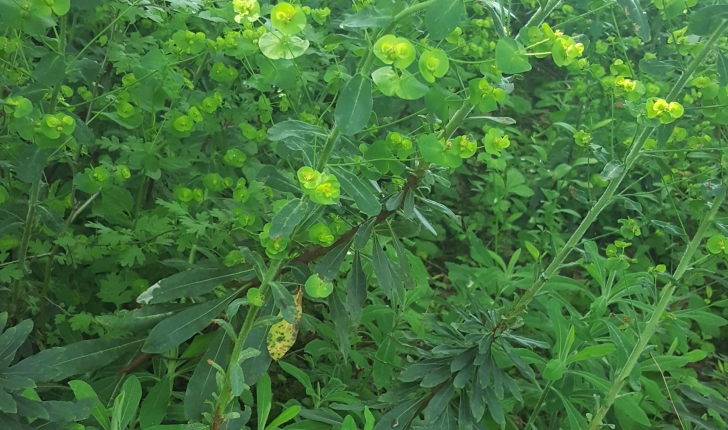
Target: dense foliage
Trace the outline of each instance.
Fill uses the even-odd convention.
[[[441,429],[728,429],[728,211],[725,203],[728,166],[728,6],[721,0],[288,0],[0,0],[0,311],[0,429],[192,430]]]

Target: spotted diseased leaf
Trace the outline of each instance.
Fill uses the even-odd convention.
[[[289,323],[285,319],[271,326],[267,338],[267,347],[270,357],[276,361],[282,358],[295,342],[298,332],[299,324],[303,313],[302,306],[303,290],[300,286],[294,295],[295,307],[297,311],[297,316],[293,324]],[[279,312],[279,316],[283,315]]]

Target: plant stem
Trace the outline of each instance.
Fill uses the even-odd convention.
[[[529,20],[524,27],[529,27],[533,26],[537,27],[541,25],[544,21],[553,11],[561,2],[561,0],[549,0],[545,6],[540,7],[536,12]]]
[[[465,100],[461,108],[457,110],[453,116],[442,130],[439,136],[441,138],[449,139],[467,117],[473,108],[469,100]]]
[[[25,265],[30,238],[31,237],[36,205],[38,200],[39,190],[42,179],[37,179],[31,186],[30,195],[28,203],[28,211],[26,215],[25,223],[17,261],[18,267],[24,276],[26,273]],[[20,294],[21,280],[17,280],[13,283],[12,298],[12,306],[13,316],[17,318],[19,314]]]
[[[656,329],[672,297],[677,285],[674,281],[667,284],[661,293],[661,297],[645,327],[639,335],[639,339],[632,351],[625,365],[612,383],[609,393],[597,411],[588,427],[588,430],[595,430],[599,428],[604,417],[618,396],[625,381],[629,376]],[[682,257],[673,276],[676,282],[681,278],[691,261],[697,249],[702,241],[726,196],[726,192],[724,188],[714,200],[711,209],[701,223],[699,228]]]
[[[530,430],[538,416],[539,413],[542,408],[545,401],[546,396],[550,391],[554,381],[548,381],[542,392],[530,417],[524,429],[525,430]]]
[[[233,400],[231,384],[229,377],[232,366],[237,365],[245,343],[258,315],[260,308],[251,304],[241,329],[235,342],[228,366],[227,376],[225,380],[225,385],[220,396],[218,404],[216,408],[211,430],[219,430],[223,422],[223,415],[229,404]],[[260,285],[261,295],[266,296],[270,285],[277,276],[284,262],[282,259],[272,261],[262,280]]]
[[[317,170],[321,171],[325,168],[327,164],[336,141],[340,134],[340,129],[335,125],[332,129],[329,135],[325,145],[321,154],[321,158],[317,161]]]
[[[645,126],[639,134],[626,157],[622,173],[616,178],[612,180],[604,193],[599,199],[544,272],[514,305],[507,316],[507,320],[512,320],[525,310],[550,278],[559,272],[561,266],[570,253],[599,215],[611,202],[615,193],[623,180],[627,177],[639,156],[646,141],[657,126]],[[728,21],[724,20],[711,36],[700,53],[695,56],[692,62],[672,88],[666,99],[669,103],[674,100],[715,44],[728,25]]]

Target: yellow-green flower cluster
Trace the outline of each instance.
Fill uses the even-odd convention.
[[[337,178],[331,174],[319,172],[311,167],[305,166],[298,170],[297,175],[303,192],[315,203],[323,205],[330,205],[338,203],[340,196],[340,184]]]
[[[390,34],[381,37],[375,44],[373,49],[375,54],[380,60],[386,64],[393,64],[396,68],[405,69],[414,62],[416,55],[414,47],[406,38],[400,37]]]
[[[663,99],[654,97],[647,100],[646,109],[648,118],[652,119],[657,117],[662,124],[668,124],[683,116],[684,112],[684,107],[678,102],[668,102]]]

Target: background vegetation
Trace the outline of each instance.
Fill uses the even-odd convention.
[[[294,0],[290,3],[261,0],[0,0],[0,319],[0,429],[144,430],[295,429],[726,429],[728,417],[728,279],[728,213],[726,204],[728,97],[728,6],[721,0],[507,0]]]

